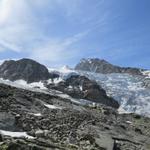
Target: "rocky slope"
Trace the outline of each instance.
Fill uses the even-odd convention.
[[[143,150],[149,150],[150,146],[150,119],[133,114],[125,114],[119,115],[116,110],[99,104],[95,105],[89,104],[84,105],[81,103],[77,103],[69,97],[65,97],[58,92],[53,90],[50,90],[38,92],[21,89],[2,84],[0,84],[0,149],[3,150],[88,150],[126,150],[130,149]]]
[[[111,64],[108,62],[107,61],[96,58],[94,59],[83,59],[76,65],[75,70],[87,71],[91,72],[100,73],[106,74],[115,73],[126,73],[136,75],[142,75],[141,73],[141,69],[136,68],[132,68],[128,67],[128,68],[116,66]]]

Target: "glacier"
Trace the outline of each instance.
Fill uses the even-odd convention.
[[[55,69],[55,71],[59,72],[61,80],[62,79],[63,80],[70,76],[74,74],[77,74],[85,76],[92,80],[94,80],[106,90],[107,95],[112,97],[119,102],[120,106],[121,107],[117,110],[121,113],[136,113],[145,116],[149,116],[150,118],[150,89],[145,87],[144,88],[143,81],[144,83],[145,79],[150,78],[150,71],[144,71],[142,72],[143,76],[137,75],[132,75],[123,73],[119,73],[103,74],[91,72],[81,71],[77,71],[69,68],[63,67],[63,69]]]

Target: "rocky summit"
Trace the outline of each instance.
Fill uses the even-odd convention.
[[[108,74],[111,73],[126,73],[136,75],[142,75],[141,73],[141,69],[135,68],[126,67],[122,67],[110,64],[110,63],[105,60],[96,58],[91,58],[93,59],[83,59],[76,65],[75,69],[78,70],[93,72],[98,73]]]
[[[47,68],[43,65],[42,65],[35,61],[30,59],[20,59],[22,60],[14,61],[15,60],[5,61],[0,67],[0,77],[6,79],[8,79],[12,81],[19,80],[21,79],[27,81],[28,83],[41,81],[42,80],[47,80],[50,76],[50,75]]]
[[[57,71],[50,71],[44,66],[30,59],[22,59],[17,61],[5,61],[0,67],[0,146],[0,150],[150,150],[150,118],[142,115],[129,112],[122,109],[125,100],[129,103],[126,98],[131,99],[129,96],[133,94],[133,88],[130,76],[125,75],[124,79],[119,73],[119,78],[107,76],[111,81],[108,82],[107,78],[97,73],[98,78],[88,73],[65,69],[64,73]],[[127,82],[131,83],[132,91],[130,94],[125,88],[130,86],[123,83],[125,78]],[[122,91],[120,96],[124,101],[121,102],[117,100],[116,92]],[[133,97],[129,107],[133,106],[134,102]],[[110,88],[112,91],[109,93],[106,91]],[[139,78],[132,83],[136,86],[135,82],[140,79]],[[146,95],[145,89],[140,87]],[[146,86],[148,85],[142,83],[141,81],[142,86]],[[149,105],[148,100],[145,104]],[[103,82],[99,82],[101,78]],[[18,80],[22,80],[22,82],[18,82]],[[110,85],[105,87],[105,84]],[[139,94],[135,93],[136,97]],[[117,86],[114,88],[111,86]],[[140,104],[142,104],[143,98]],[[145,80],[149,78],[144,78]]]

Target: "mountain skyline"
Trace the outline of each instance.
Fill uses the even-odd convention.
[[[46,1],[36,0],[31,1],[25,0],[0,0],[0,60],[26,58],[32,58],[48,66],[54,66],[54,67],[66,65],[73,66],[82,58],[97,58],[104,59],[113,64],[126,67],[134,67],[150,69],[149,65],[150,47],[149,39],[150,27],[149,29],[150,21],[149,17],[150,9],[149,11],[150,2],[147,0],[140,1],[134,0],[119,1],[119,0],[106,1],[102,0],[92,0],[94,1],[86,0],[81,1],[79,0],[44,0]]]

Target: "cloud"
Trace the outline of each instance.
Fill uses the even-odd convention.
[[[95,0],[95,2],[77,0],[32,0],[1,0],[0,3],[0,52],[8,51],[8,50],[19,54],[22,53],[26,56],[38,60],[38,61],[54,63],[59,62],[63,62],[66,60],[70,60],[73,58],[78,58],[79,55],[83,55],[81,53],[86,51],[81,49],[83,48],[75,45],[77,45],[92,32],[95,28],[104,26],[106,22],[107,14],[102,14],[100,18],[98,13],[95,14],[98,6],[103,4],[103,0]],[[88,3],[90,2],[91,5],[90,10]]]
[[[0,4],[0,24],[1,24],[5,23],[10,13],[9,14],[11,7],[9,4],[9,0],[4,0],[6,1],[2,0]]]
[[[50,59],[54,58],[53,51],[57,52],[57,56],[59,55],[58,53],[64,51],[73,44],[77,42],[84,37],[85,33],[76,33],[72,34],[72,37],[65,36],[65,35],[57,37],[52,36],[47,34],[47,30],[52,30],[47,28],[53,25],[51,23],[56,20],[53,16],[53,13],[56,13],[59,7],[61,12],[63,12],[66,17],[70,16],[77,12],[80,1],[78,0],[72,0],[72,3],[68,0],[43,0],[45,1],[37,0],[31,0],[33,1],[25,0],[1,0],[0,3],[0,51],[9,50],[20,53],[22,52],[26,53],[31,57],[42,59],[42,60],[50,58]],[[63,53],[67,54],[68,52]],[[40,58],[39,54],[40,52]],[[45,23],[46,20],[46,25]],[[42,52],[42,57],[41,55]]]
[[[8,0],[1,0],[0,5],[0,25],[2,26],[6,26],[4,25],[8,26],[14,24],[23,23],[31,21],[31,19],[33,19],[32,15],[32,11],[29,6],[29,2],[25,0],[10,0],[12,1]]]
[[[81,0],[56,0],[57,5],[61,6],[61,7],[64,11],[67,16],[68,17],[69,17],[77,13],[80,13],[81,10],[80,10],[82,2]]]
[[[53,63],[58,63],[63,61],[77,57],[78,57],[79,53],[80,53],[79,50],[76,49],[71,46],[75,45],[78,42],[88,34],[87,30],[86,32],[81,33],[71,36],[73,37],[68,37],[64,39],[51,39],[47,42],[41,46],[39,46],[30,53],[30,57],[41,61],[42,62],[49,62],[55,64]]]
[[[1,50],[0,51],[9,50],[10,49],[16,52],[20,52],[21,48],[17,47],[15,44],[11,43],[1,40],[0,39],[0,44]]]
[[[8,50],[8,49],[16,52],[20,52],[22,51],[22,47],[32,38],[36,36],[38,34],[35,34],[37,30],[37,26],[34,27],[35,23],[35,19],[34,14],[29,6],[28,1],[24,0],[1,0],[0,5],[0,45]]]

